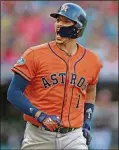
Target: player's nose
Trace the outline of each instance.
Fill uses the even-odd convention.
[[[56,28],[58,32],[62,26],[63,28],[63,25],[61,24],[57,24]]]

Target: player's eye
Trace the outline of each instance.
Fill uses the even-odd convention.
[[[69,20],[65,20],[66,24],[67,23],[71,22]]]
[[[68,23],[72,23],[70,22],[72,21],[68,20],[63,21],[68,24]]]
[[[57,22],[61,21],[59,20],[61,19],[57,18]]]

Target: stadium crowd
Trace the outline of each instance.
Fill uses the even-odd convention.
[[[1,71],[1,84],[3,85],[9,82],[13,74],[10,69],[13,65],[26,49],[32,46],[44,43],[54,39],[55,34],[54,31],[54,22],[56,21],[50,18],[49,14],[56,11],[58,6],[67,1],[61,2],[63,1],[2,1],[1,6]],[[117,82],[118,76],[118,5],[116,1],[78,1],[74,2],[78,4],[86,10],[88,18],[88,24],[83,37],[79,38],[77,42],[84,46],[91,49],[99,56],[103,63],[103,68],[100,74],[100,81],[110,81]],[[118,142],[118,138],[117,134],[118,130],[118,124],[117,120],[118,116],[117,100],[113,100],[112,93],[109,89],[100,89],[97,95],[95,112],[93,121],[92,126],[92,133],[93,139],[90,148],[93,149],[104,149],[117,148]],[[22,114],[17,110],[8,104],[7,108],[7,112],[6,119],[3,118],[1,125],[2,127],[1,140],[1,148],[4,149],[6,148],[17,149],[20,147],[20,143],[23,137],[24,123],[22,119]],[[4,101],[8,101],[5,98]],[[9,131],[6,133],[5,131]],[[7,117],[10,116],[10,118]],[[20,116],[20,118],[17,117]]]

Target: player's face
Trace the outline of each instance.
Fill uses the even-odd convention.
[[[59,31],[60,27],[65,26],[70,26],[74,25],[74,22],[73,22],[65,17],[59,15],[57,18],[55,25],[56,38],[56,42],[60,44],[63,43],[67,42],[67,41],[72,39],[69,38],[65,38],[60,36],[57,32]]]

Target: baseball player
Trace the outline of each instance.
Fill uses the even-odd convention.
[[[94,109],[96,92],[96,85],[98,80],[98,76],[102,65],[98,57],[90,50],[77,43],[76,39],[82,36],[86,26],[87,22],[87,17],[85,11],[79,6],[75,4],[71,3],[66,3],[61,6],[57,12],[50,14],[51,17],[56,18],[55,29],[56,34],[55,41],[32,47],[26,50],[21,57],[13,67],[12,70],[14,72],[14,76],[9,87],[8,92],[8,100],[17,108],[24,113],[24,120],[27,122],[24,137],[22,144],[21,149],[53,149],[51,150],[60,149],[87,149],[91,141],[90,131],[91,127],[90,126],[93,113]]]

